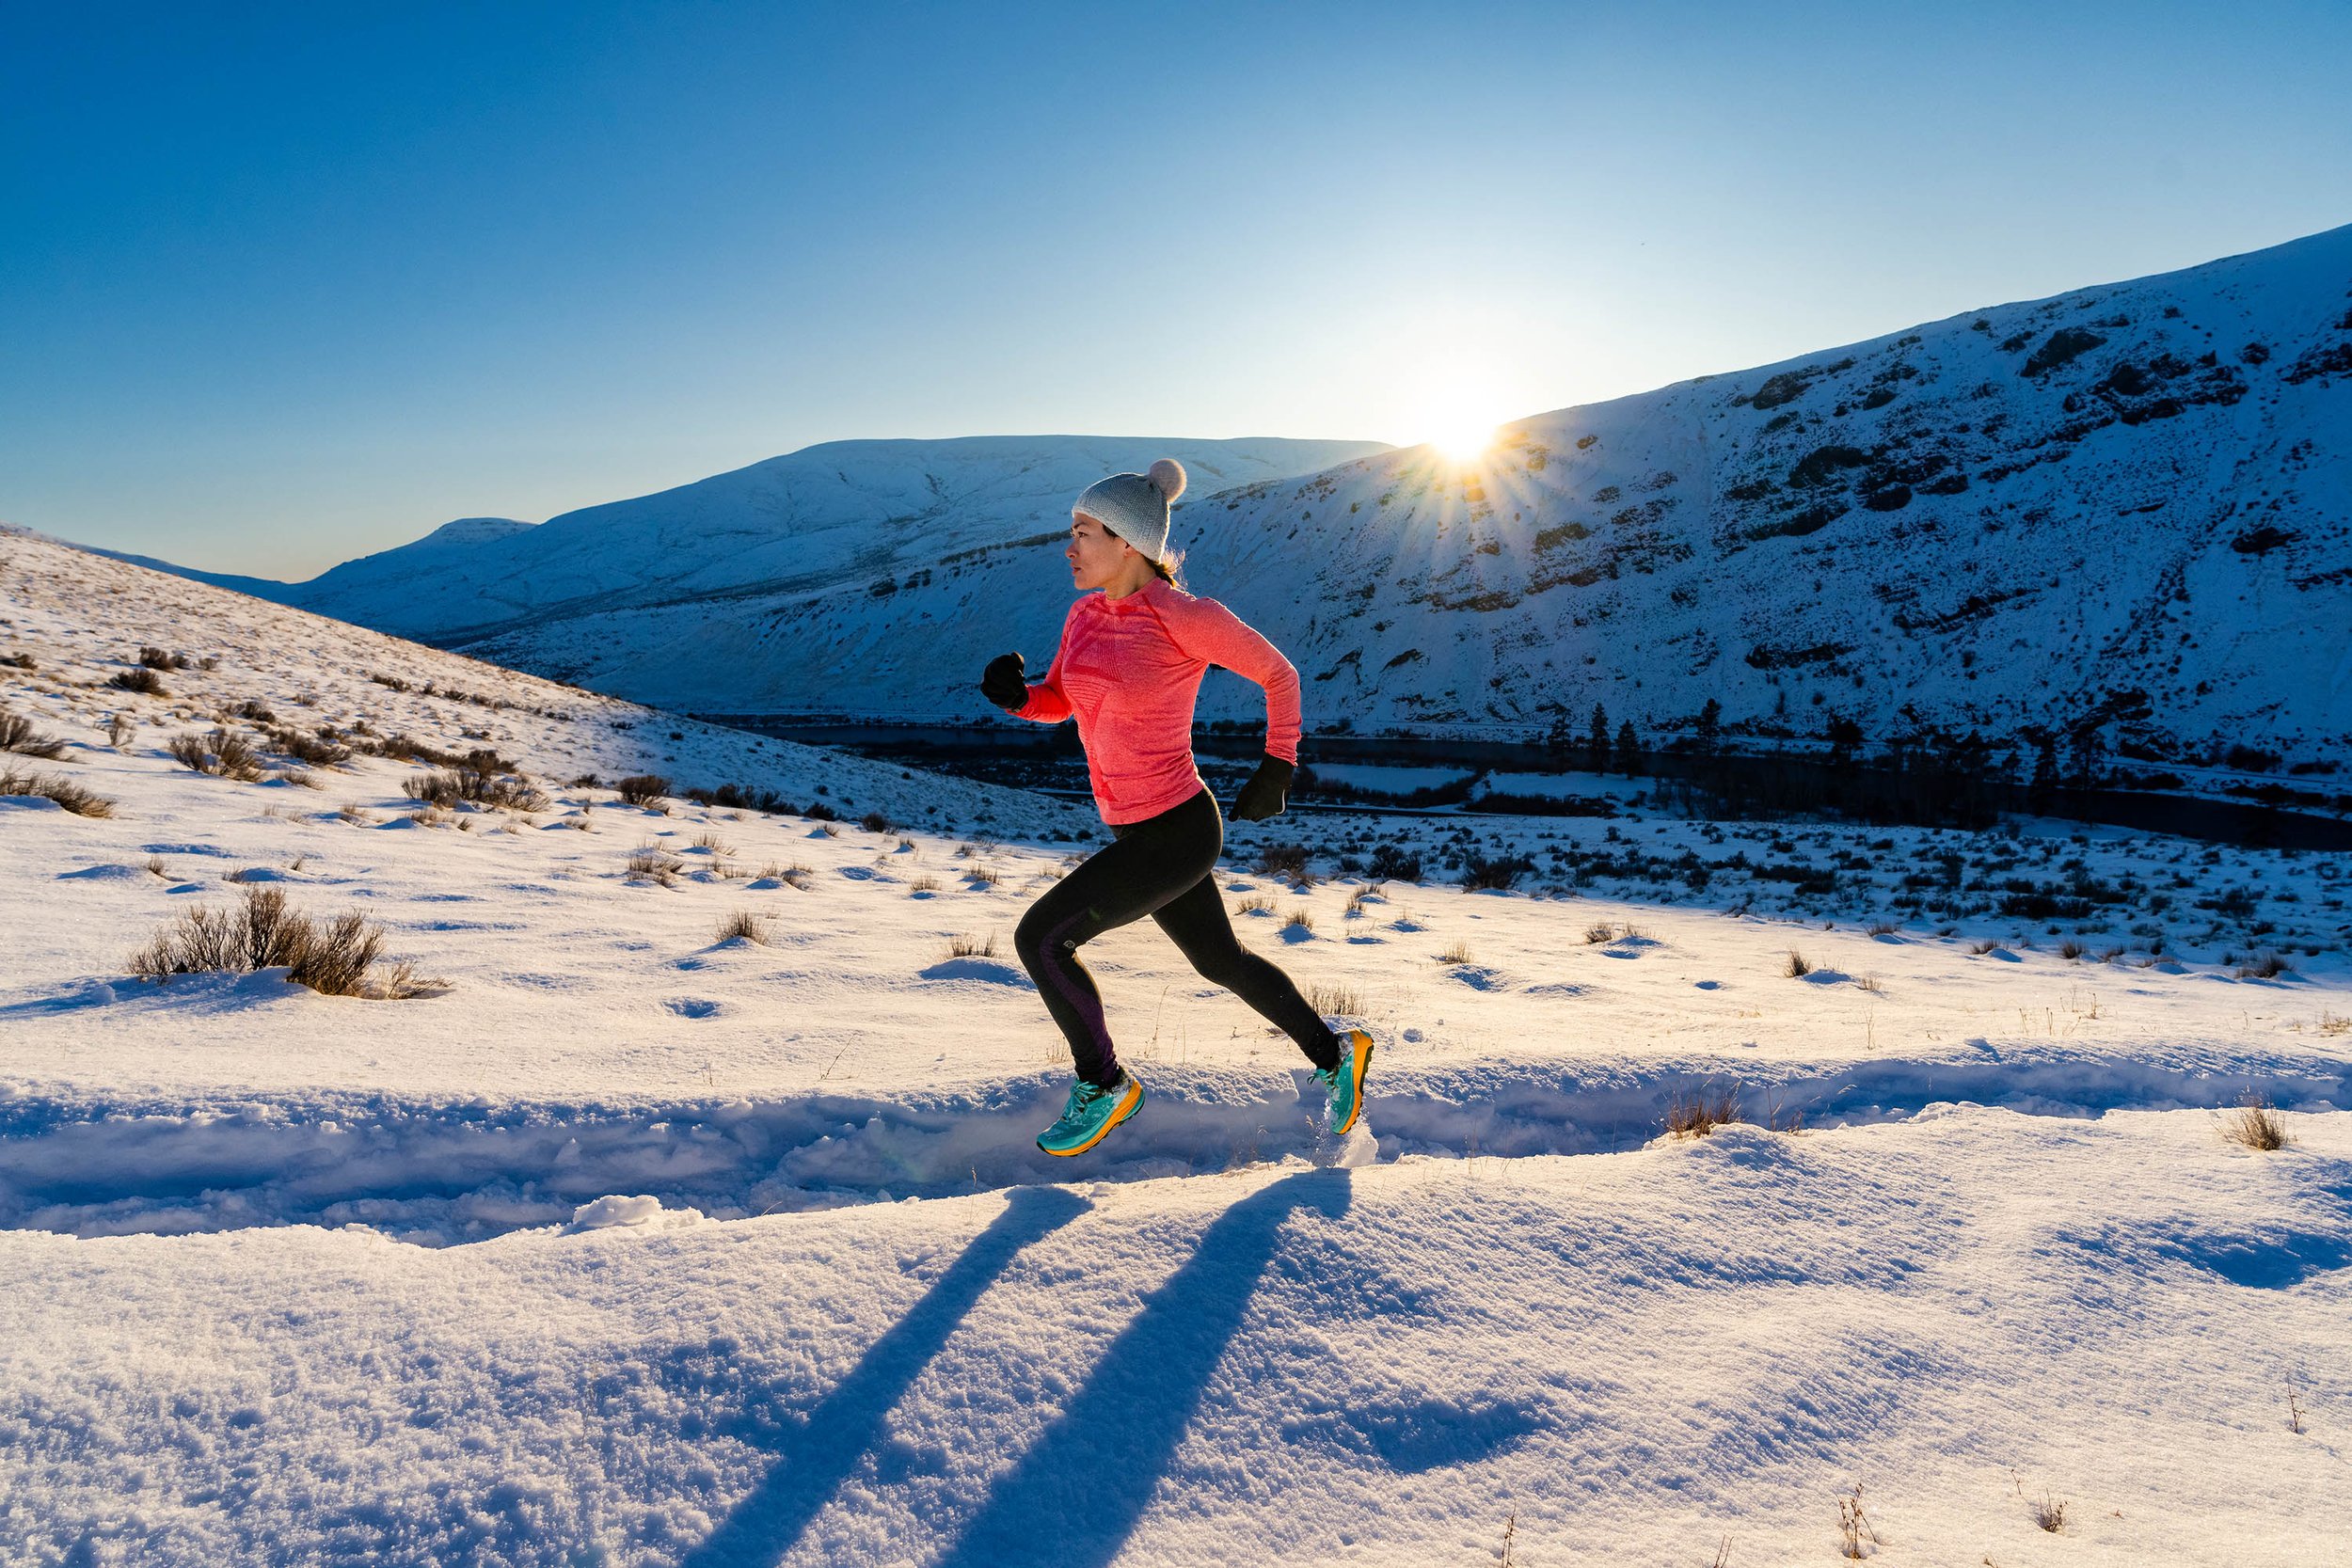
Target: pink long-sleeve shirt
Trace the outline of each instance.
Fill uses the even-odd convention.
[[[1204,787],[1192,754],[1192,726],[1199,686],[1210,664],[1230,669],[1263,687],[1267,703],[1266,753],[1295,763],[1300,728],[1299,681],[1295,668],[1267,640],[1215,599],[1191,595],[1156,579],[1117,601],[1097,591],[1079,597],[1068,613],[1058,647],[1043,681],[1029,687],[1029,698],[1016,716],[1046,723],[1075,718],[1097,805],[1106,825],[1136,823],[1184,802]]]

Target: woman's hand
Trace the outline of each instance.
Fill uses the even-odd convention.
[[[1019,652],[1012,652],[999,656],[987,665],[979,686],[984,695],[996,705],[1010,712],[1016,712],[1027,705],[1029,694],[1024,676],[1024,657]]]
[[[1268,819],[1282,813],[1286,806],[1287,792],[1295,773],[1294,764],[1268,754],[1263,757],[1254,774],[1242,787],[1236,798],[1231,815],[1235,821],[1255,821]]]

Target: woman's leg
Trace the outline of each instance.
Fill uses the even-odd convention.
[[[1100,991],[1075,950],[1103,932],[1142,918],[1208,876],[1223,845],[1215,802],[1205,790],[1188,801],[1147,821],[1116,831],[1117,838],[1044,893],[1022,918],[1015,934],[1015,947],[1054,1019],[1070,1042],[1078,1076],[1105,1089],[1118,1081],[1120,1071],[1106,1024]]]
[[[1255,1010],[1291,1037],[1318,1069],[1330,1069],[1340,1061],[1341,1043],[1283,971],[1268,959],[1240,945],[1212,873],[1153,912],[1153,918],[1202,976],[1235,992]]]

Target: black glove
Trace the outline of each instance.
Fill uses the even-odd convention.
[[[1266,754],[1251,777],[1239,791],[1230,815],[1236,821],[1260,821],[1278,816],[1285,809],[1287,793],[1295,773],[1293,763]]]
[[[1024,678],[1024,657],[1019,652],[1002,654],[987,665],[979,687],[983,693],[993,705],[1014,713],[1025,705],[1029,699],[1028,689]]]

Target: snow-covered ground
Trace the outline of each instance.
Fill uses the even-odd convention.
[[[1382,1039],[1364,1131],[1337,1148],[1311,1132],[1295,1049],[1191,973],[1148,924],[1088,949],[1148,1108],[1086,1161],[1049,1162],[1029,1145],[1068,1083],[1065,1053],[1009,948],[1028,898],[1104,835],[1082,808],[688,721],[29,538],[1,539],[1,702],[65,749],[0,762],[112,800],[111,817],[0,801],[0,1561],[1498,1562],[1692,1561],[1836,1560],[1839,1498],[1856,1486],[1889,1563],[2341,1561],[2352,1295],[2352,1031],[2342,870],[2327,860],[2030,822],[1989,834],[1659,818],[1629,785],[1613,819],[1343,816],[1234,828],[1223,880],[1246,939]],[[360,910],[436,991],[400,1002],[319,996],[273,974],[131,980],[129,954],[186,908],[230,905],[260,883],[319,916]],[[494,748],[546,792],[542,810],[425,812],[402,790],[423,767],[363,754],[294,784],[200,776],[165,751],[180,734],[360,724],[449,752]],[[2221,1139],[2218,1114],[2252,1088],[2282,1106],[2297,1145],[2259,1155]],[[1659,1137],[1670,1101],[1733,1088],[1756,1121],[1696,1141]],[[217,663],[160,672],[165,697],[108,686],[146,643]],[[787,812],[692,805],[679,792],[728,784],[781,797]],[[637,771],[672,778],[666,811],[623,805],[610,784]],[[1525,856],[1512,891],[1465,891],[1462,868]],[[1256,869],[1276,846],[1308,852],[1314,886]],[[2055,1535],[2029,1516],[2045,1496],[2069,1506]]]

